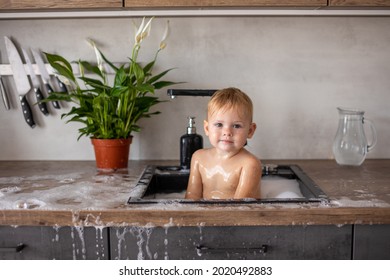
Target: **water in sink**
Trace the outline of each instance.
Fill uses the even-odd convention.
[[[298,181],[294,179],[288,179],[278,176],[267,176],[262,178],[261,185],[261,198],[285,198],[289,199],[298,198],[304,198],[300,190]],[[156,193],[142,197],[145,199],[184,199],[186,191],[184,189],[183,191],[168,193]]]
[[[148,166],[139,180],[135,188],[137,195],[132,195],[128,201],[129,204],[146,203],[155,203],[168,202],[174,200],[181,203],[200,203],[205,204],[238,203],[245,203],[300,202],[319,202],[328,201],[326,194],[296,165],[265,165],[262,172],[261,195],[261,199],[223,200],[192,200],[184,199],[189,176],[189,171],[183,170],[176,166]]]

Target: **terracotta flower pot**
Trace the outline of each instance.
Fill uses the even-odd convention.
[[[96,163],[97,169],[105,169],[110,170],[123,169],[128,167],[129,153],[130,145],[132,142],[132,136],[127,139],[99,139],[91,138],[92,143],[94,147]]]

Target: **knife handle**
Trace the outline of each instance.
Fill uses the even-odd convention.
[[[25,120],[30,127],[33,128],[34,128],[36,124],[35,124],[30,106],[27,100],[26,95],[22,95],[24,96],[20,96],[20,99],[22,110]]]
[[[56,79],[58,83],[59,87],[59,91],[65,93],[69,92],[68,91],[65,84],[57,77],[59,76],[56,76]]]
[[[49,115],[49,111],[48,111],[46,103],[41,102],[44,98],[44,97],[40,89],[41,88],[34,88],[34,90],[38,104],[38,106],[41,112],[45,115]]]
[[[50,95],[53,91],[52,87],[49,85],[51,84],[45,83],[45,86],[48,93]],[[59,109],[60,109],[60,106],[58,101],[52,101],[52,104],[54,108]]]

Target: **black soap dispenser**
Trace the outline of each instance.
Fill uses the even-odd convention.
[[[194,122],[195,117],[188,117],[188,122],[187,133],[180,137],[180,165],[182,169],[190,169],[191,158],[193,153],[197,150],[203,148],[203,139],[201,135],[197,134],[196,133],[195,120]]]

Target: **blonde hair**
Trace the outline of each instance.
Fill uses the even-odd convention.
[[[251,123],[252,122],[253,114],[253,104],[251,100],[247,94],[238,89],[233,87],[222,89],[215,92],[212,97],[208,103],[208,116],[212,115],[218,110],[222,109],[226,110],[235,109],[239,110],[239,114],[244,114],[244,116],[249,117]]]

